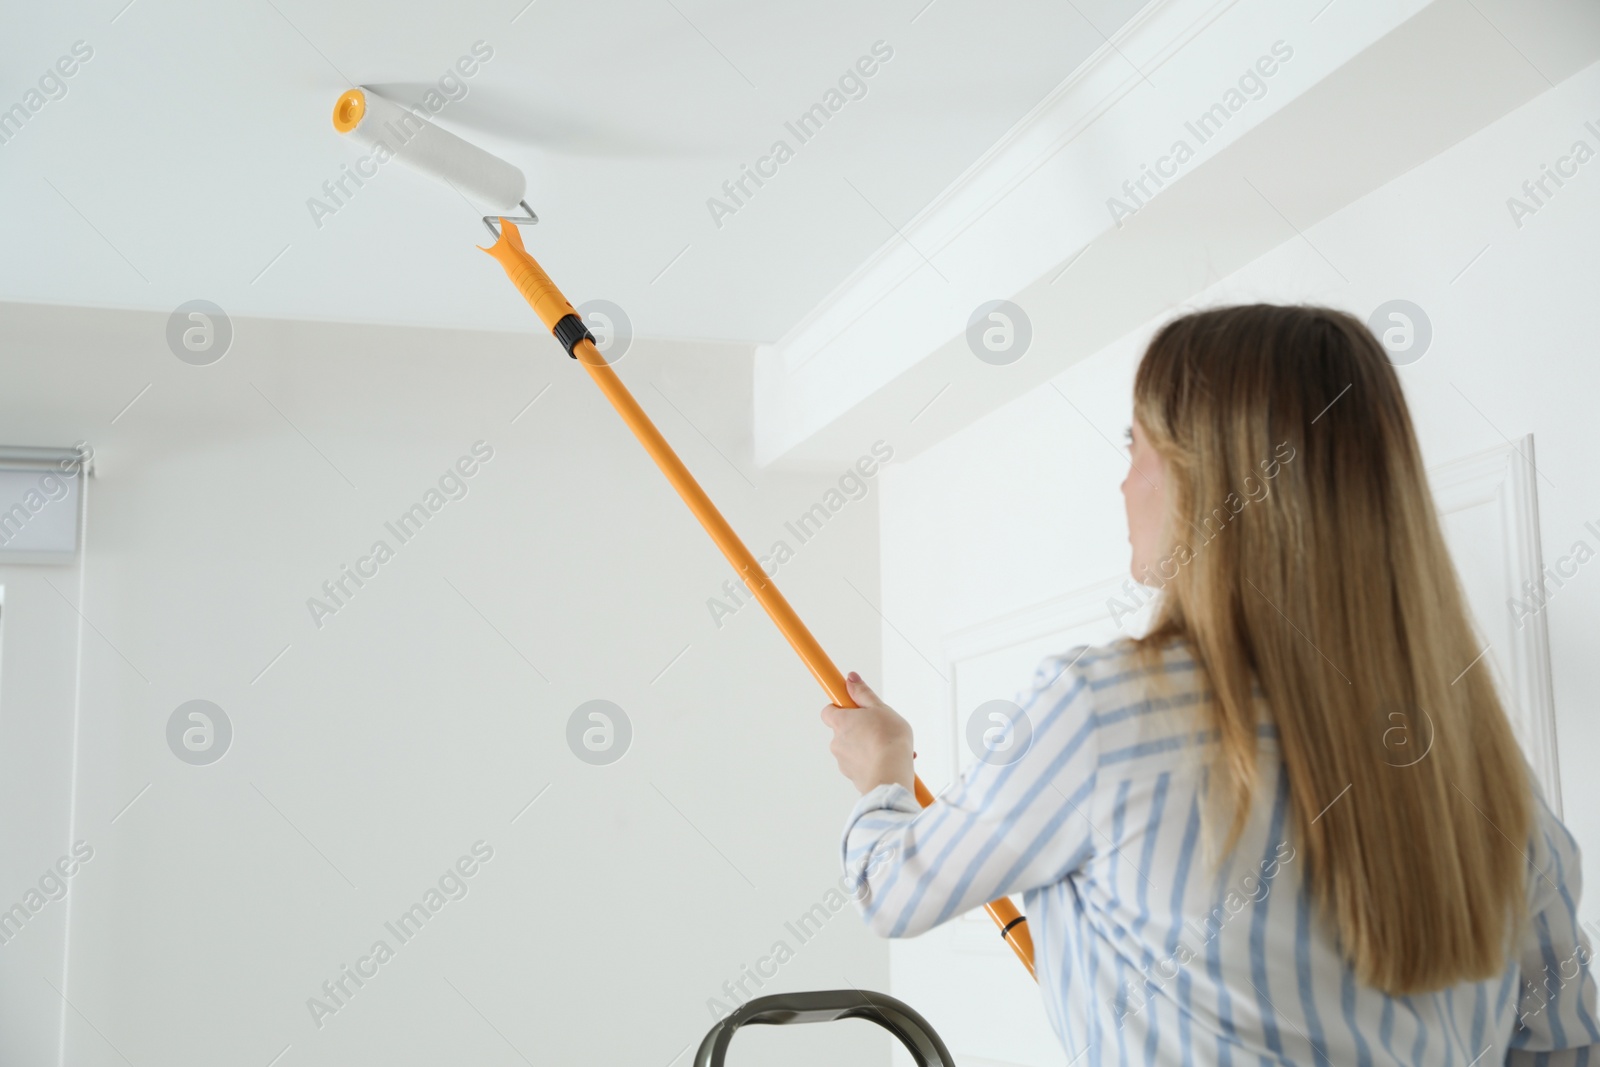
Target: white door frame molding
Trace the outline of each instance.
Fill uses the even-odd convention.
[[[1480,507],[1493,507],[1499,512],[1504,579],[1508,596],[1503,609],[1511,614],[1510,597],[1523,595],[1525,587],[1541,588],[1545,580],[1540,536],[1533,434],[1529,434],[1499,446],[1452,461],[1428,471],[1440,517]],[[1559,818],[1562,812],[1547,615],[1541,608],[1510,628],[1511,639],[1507,648],[1498,649],[1502,691],[1509,712],[1523,724],[1526,754],[1544,790],[1547,801]]]

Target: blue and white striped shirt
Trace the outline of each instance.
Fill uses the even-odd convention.
[[[860,798],[844,831],[844,865],[870,927],[888,937],[911,937],[999,896],[1022,892],[1046,1012],[1070,1059],[1085,1064],[1411,1065],[1588,1064],[1590,1045],[1600,1046],[1589,943],[1578,925],[1579,849],[1541,799],[1529,854],[1531,923],[1502,975],[1424,995],[1394,998],[1358,982],[1339,954],[1333,933],[1316,920],[1303,858],[1296,853],[1283,766],[1271,724],[1258,730],[1262,788],[1239,843],[1219,864],[1207,856],[1220,842],[1203,817],[1201,753],[1211,741],[1193,727],[1192,708],[1208,697],[1190,654],[1176,642],[1164,652],[1159,670],[1146,672],[1126,641],[1046,659],[1023,706],[1032,728],[1031,748],[1009,766],[978,761],[926,811],[902,785],[880,786]]]

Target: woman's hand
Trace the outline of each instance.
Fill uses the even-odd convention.
[[[829,703],[821,711],[822,721],[834,731],[830,748],[842,772],[863,795],[881,784],[897,783],[909,790],[914,790],[912,730],[909,723],[888,706],[852,670],[846,679],[849,694],[859,707],[846,709]]]

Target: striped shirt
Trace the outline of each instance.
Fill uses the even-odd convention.
[[[1600,1038],[1588,941],[1578,924],[1579,849],[1541,799],[1529,845],[1531,923],[1501,975],[1423,995],[1392,997],[1359,982],[1338,952],[1333,934],[1316,919],[1303,857],[1296,851],[1283,765],[1271,723],[1257,730],[1261,788],[1239,843],[1220,863],[1207,857],[1218,845],[1203,816],[1201,755],[1216,735],[1194,730],[1192,710],[1209,697],[1191,654],[1178,642],[1163,651],[1158,670],[1142,670],[1127,641],[1046,659],[1021,705],[1032,730],[1031,744],[1014,763],[977,762],[926,811],[902,785],[878,786],[856,803],[844,832],[843,860],[865,919],[879,935],[910,938],[1001,895],[1022,893],[1046,1012],[1071,1062],[1084,1064],[1369,1065],[1587,1064]]]

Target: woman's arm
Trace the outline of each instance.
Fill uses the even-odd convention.
[[[869,926],[884,937],[910,937],[997,897],[1056,882],[1083,864],[1093,852],[1092,800],[1098,759],[1097,724],[1085,675],[1053,658],[1044,679],[1021,705],[1029,736],[1024,754],[1010,762],[976,762],[947,793],[922,810],[910,790],[910,727],[903,737],[887,716],[904,723],[868,690],[856,696],[863,709],[825,709],[823,718],[836,728],[835,752],[846,775],[867,791],[850,814],[843,841],[844,865]],[[847,720],[859,711],[868,725],[852,727]],[[904,777],[897,775],[903,753]]]
[[[1600,1026],[1597,1022],[1595,980],[1590,969],[1592,946],[1577,918],[1577,906],[1581,893],[1581,857],[1577,844],[1563,824],[1553,815],[1535,786],[1538,813],[1530,857],[1532,908],[1518,951],[1521,974],[1517,1019],[1506,1061],[1513,1065],[1547,1064],[1558,1067],[1588,1063],[1591,1046],[1600,1046]]]

